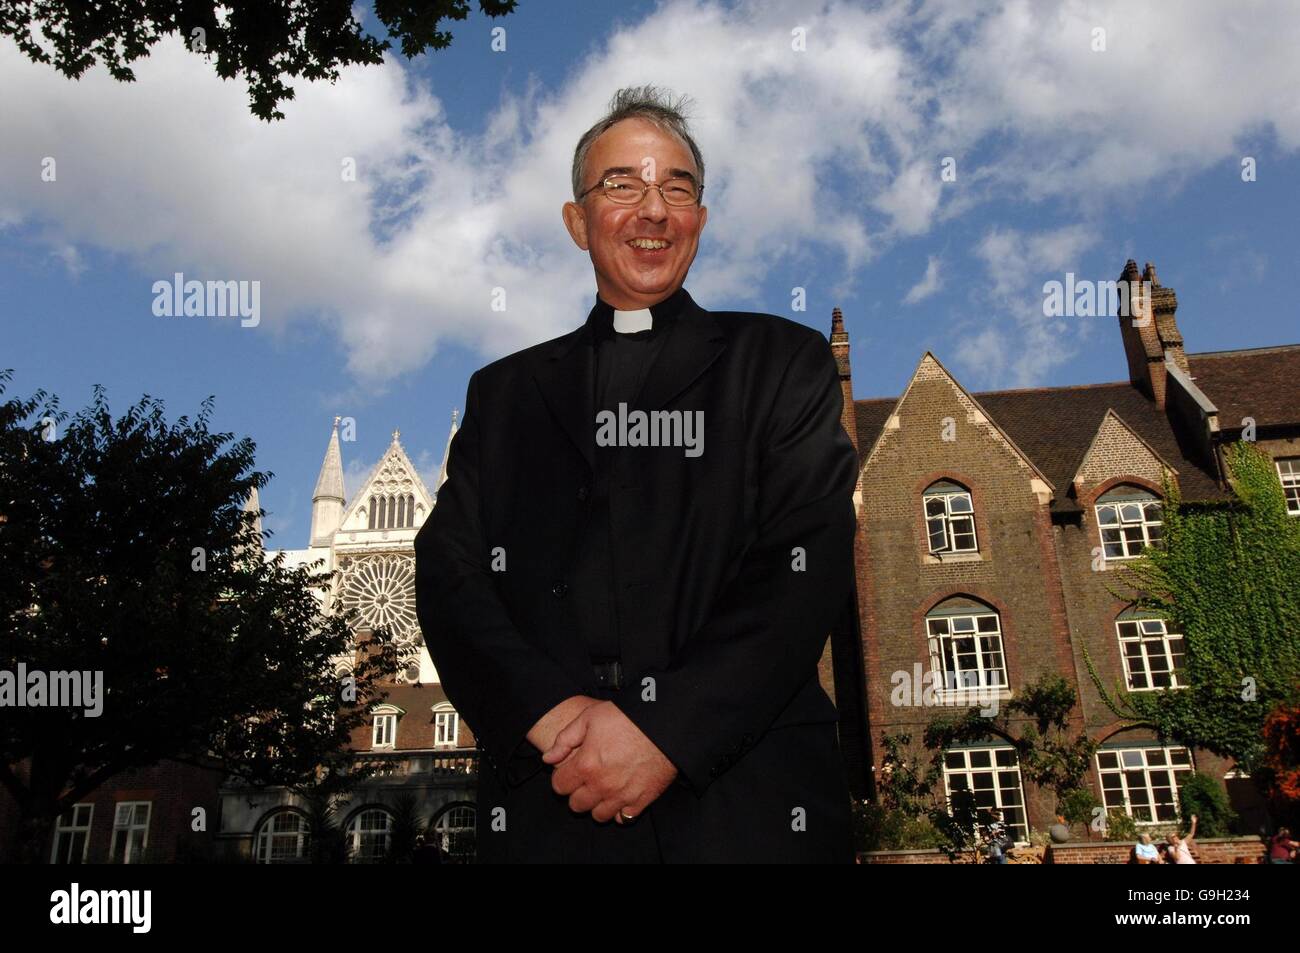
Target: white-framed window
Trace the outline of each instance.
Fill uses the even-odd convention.
[[[1276,465],[1286,498],[1287,512],[1294,516],[1300,516],[1300,457],[1277,459]]]
[[[434,709],[435,727],[435,746],[455,747],[458,742],[458,734],[459,720],[458,713],[449,705],[440,705]]]
[[[923,495],[923,505],[930,553],[957,553],[978,551],[978,546],[971,493],[963,487],[949,481],[940,481],[928,488]]]
[[[1131,691],[1145,691],[1187,687],[1184,672],[1185,651],[1183,634],[1169,632],[1165,619],[1120,616],[1116,624],[1127,687]]]
[[[926,616],[928,644],[932,670],[941,678],[941,692],[1000,689],[1009,685],[1005,664],[999,617],[997,611],[962,600],[943,603]]]
[[[1008,831],[1015,841],[1028,841],[1028,832],[1023,789],[1017,753],[1012,746],[999,746],[951,749],[944,752],[944,771],[945,793],[950,800],[956,791],[969,791],[973,793],[981,823],[988,823],[990,810],[997,809],[1001,811]]]
[[[394,748],[397,718],[396,714],[383,713],[385,714],[374,714],[373,719],[372,748]]]
[[[1140,824],[1152,824],[1178,820],[1178,791],[1182,783],[1194,770],[1190,753],[1184,746],[1153,746],[1106,749],[1097,752],[1096,757],[1104,804],[1107,810],[1121,810]]]
[[[60,816],[56,823],[51,860],[51,864],[85,864],[93,816],[93,804],[82,803],[73,805],[71,809]]]
[[[370,808],[357,813],[351,820],[347,829],[350,861],[356,863],[372,863],[384,860],[388,852],[392,825],[392,815],[387,811],[380,808]]]
[[[434,827],[437,844],[446,861],[456,863],[469,863],[473,861],[475,853],[476,810],[473,805],[457,805],[444,812],[437,820]]]
[[[109,863],[122,863],[143,862],[148,842],[148,832],[151,813],[151,802],[119,802],[116,806],[115,816],[109,858]]]
[[[309,824],[307,818],[294,810],[280,810],[265,821],[259,831],[256,842],[256,859],[258,863],[279,863],[296,861],[305,859],[309,842]]]
[[[1105,559],[1109,561],[1136,558],[1146,546],[1158,546],[1162,538],[1162,505],[1154,495],[1137,487],[1119,486],[1099,497],[1095,509]]]

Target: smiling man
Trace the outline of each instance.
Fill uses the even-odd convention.
[[[856,454],[841,424],[842,395],[827,339],[802,324],[769,314],[704,310],[683,288],[705,224],[704,161],[680,110],[652,87],[623,89],[576,146],[564,225],[595,270],[596,300],[583,325],[569,334],[489,364],[470,377],[464,423],[451,443],[447,479],[416,541],[418,609],[421,627],[446,692],[475,733],[486,760],[479,770],[477,846],[479,861],[667,862],[851,862],[849,795],[838,751],[835,708],[820,685],[816,667],[832,625],[852,589]],[[638,421],[658,421],[654,441],[637,436]]]

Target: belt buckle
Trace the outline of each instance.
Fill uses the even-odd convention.
[[[622,674],[621,659],[606,659],[604,660],[593,660],[592,665],[596,678],[598,687],[619,690],[622,686]]]

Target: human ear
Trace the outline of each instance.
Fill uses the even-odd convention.
[[[589,245],[585,212],[581,206],[574,202],[565,202],[562,208],[562,215],[565,226],[575,244],[584,251],[589,250]]]

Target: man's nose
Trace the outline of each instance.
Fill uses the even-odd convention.
[[[667,216],[667,206],[658,188],[652,187],[646,190],[638,210],[638,217],[652,221],[663,221]]]

